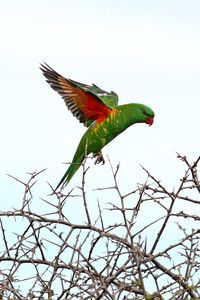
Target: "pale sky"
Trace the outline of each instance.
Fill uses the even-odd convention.
[[[1,43],[1,115],[0,119],[1,143],[1,173],[0,188],[2,197],[9,194],[9,200],[4,206],[15,206],[17,200],[16,195],[20,190],[19,185],[5,174],[9,173],[26,182],[28,177],[26,173],[47,168],[46,172],[41,176],[41,188],[37,193],[48,193],[47,181],[56,186],[66,169],[62,162],[70,162],[85,128],[69,113],[61,98],[47,84],[39,69],[39,63],[45,61],[58,72],[65,76],[84,83],[94,83],[109,91],[113,90],[119,95],[120,103],[138,102],[148,104],[156,113],[154,125],[150,127],[143,124],[134,125],[104,148],[103,153],[109,156],[114,166],[120,161],[119,180],[123,191],[127,191],[137,183],[145,180],[146,176],[141,169],[140,164],[160,179],[173,188],[183,171],[181,164],[176,158],[176,151],[188,156],[190,160],[195,160],[200,153],[199,125],[200,93],[199,83],[200,75],[200,0],[138,1],[131,0],[119,1],[115,0],[103,1],[88,0],[82,1],[72,0],[14,1],[8,0],[1,3],[0,17]],[[106,186],[112,181],[108,162],[103,166],[96,166],[89,162],[91,167],[88,173],[88,184],[92,188]],[[70,182],[70,187],[80,185],[81,171],[79,171]]]
[[[46,172],[40,175],[40,180],[33,190],[35,196],[31,202],[37,213],[44,213],[46,208],[41,202],[40,197],[45,199],[50,192],[48,182],[55,187],[68,167],[62,162],[70,162],[81,138],[86,129],[69,112],[60,96],[48,86],[39,68],[39,63],[46,62],[58,72],[65,76],[84,83],[94,83],[108,91],[114,90],[118,95],[120,104],[138,102],[150,106],[156,113],[154,125],[149,127],[145,124],[138,124],[131,127],[103,149],[104,157],[108,155],[114,167],[120,162],[118,178],[121,191],[125,193],[135,188],[136,184],[145,182],[146,176],[140,165],[142,165],[171,189],[179,183],[179,179],[184,173],[184,166],[176,157],[176,152],[187,156],[191,162],[200,155],[199,118],[200,110],[200,0],[139,0],[83,0],[28,0],[10,0],[4,1],[0,0],[0,34],[1,48],[0,63],[1,101],[0,120],[1,150],[0,189],[1,205],[0,210],[10,210],[21,207],[23,192],[23,186],[6,175],[10,174],[25,182],[30,178],[26,173],[47,168]],[[114,202],[116,198],[112,191],[95,192],[94,189],[113,185],[110,167],[107,158],[105,166],[94,166],[93,161],[87,160],[90,166],[86,182],[88,205],[93,210],[94,216],[98,214],[96,201],[97,197],[103,209],[107,202]],[[79,198],[70,202],[71,221],[79,223],[83,217]],[[66,192],[75,186],[81,186],[81,168],[71,180]],[[158,214],[149,207],[144,213],[142,226]],[[11,232],[18,231],[17,226],[24,226],[24,222],[13,224],[8,217],[7,224]],[[109,222],[113,224],[118,221],[112,219],[112,214],[106,211]],[[184,220],[189,226],[193,226],[190,221]],[[179,210],[191,209],[182,206]],[[169,233],[169,239],[174,237]]]

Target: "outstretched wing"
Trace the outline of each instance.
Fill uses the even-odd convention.
[[[111,91],[110,93],[103,90],[101,88],[94,84],[90,85],[88,85],[71,80],[74,84],[78,85],[78,86],[86,91],[91,93],[99,98],[103,103],[111,108],[115,108],[118,104],[118,96],[115,92]]]
[[[114,92],[108,93],[102,90],[95,85],[91,86],[74,81],[70,79],[66,79],[46,64],[44,65],[41,64],[41,69],[43,73],[51,87],[55,90],[61,95],[65,102],[68,108],[77,119],[87,127],[95,120],[99,121],[103,121],[111,112],[113,108],[117,105],[118,101],[118,96]]]

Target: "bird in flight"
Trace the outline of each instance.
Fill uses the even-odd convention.
[[[40,68],[46,78],[47,83],[56,91],[61,95],[67,107],[78,120],[88,128],[84,135],[82,137],[73,158],[72,162],[58,184],[55,190],[62,185],[66,186],[83,162],[87,155],[91,153],[97,158],[97,163],[104,161],[101,149],[130,126],[136,123],[144,123],[152,125],[154,120],[154,114],[153,110],[144,104],[132,103],[122,105],[118,105],[118,96],[114,91],[108,92],[104,91],[96,85],[89,85],[77,82],[73,80],[65,78],[49,66],[46,64],[41,64]]]

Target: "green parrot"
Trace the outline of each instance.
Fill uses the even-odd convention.
[[[154,113],[152,109],[145,105],[136,103],[118,105],[118,95],[112,91],[109,93],[101,89],[95,85],[88,85],[80,83],[62,76],[46,64],[44,65],[41,64],[40,68],[50,86],[60,94],[64,100],[67,107],[78,120],[88,128],[80,141],[71,163],[64,175],[58,184],[55,190],[62,184],[67,185],[86,157],[91,153],[95,156],[97,156],[97,163],[101,162],[105,163],[101,152],[102,148],[130,126],[136,123],[146,123],[152,126],[154,119]]]

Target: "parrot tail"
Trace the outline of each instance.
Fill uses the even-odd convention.
[[[83,161],[85,156],[84,155],[80,157],[79,158],[79,159],[74,160],[73,158],[73,160],[69,167],[61,179],[54,191],[55,191],[63,184],[65,186],[67,185],[73,176],[79,168],[81,165]]]

